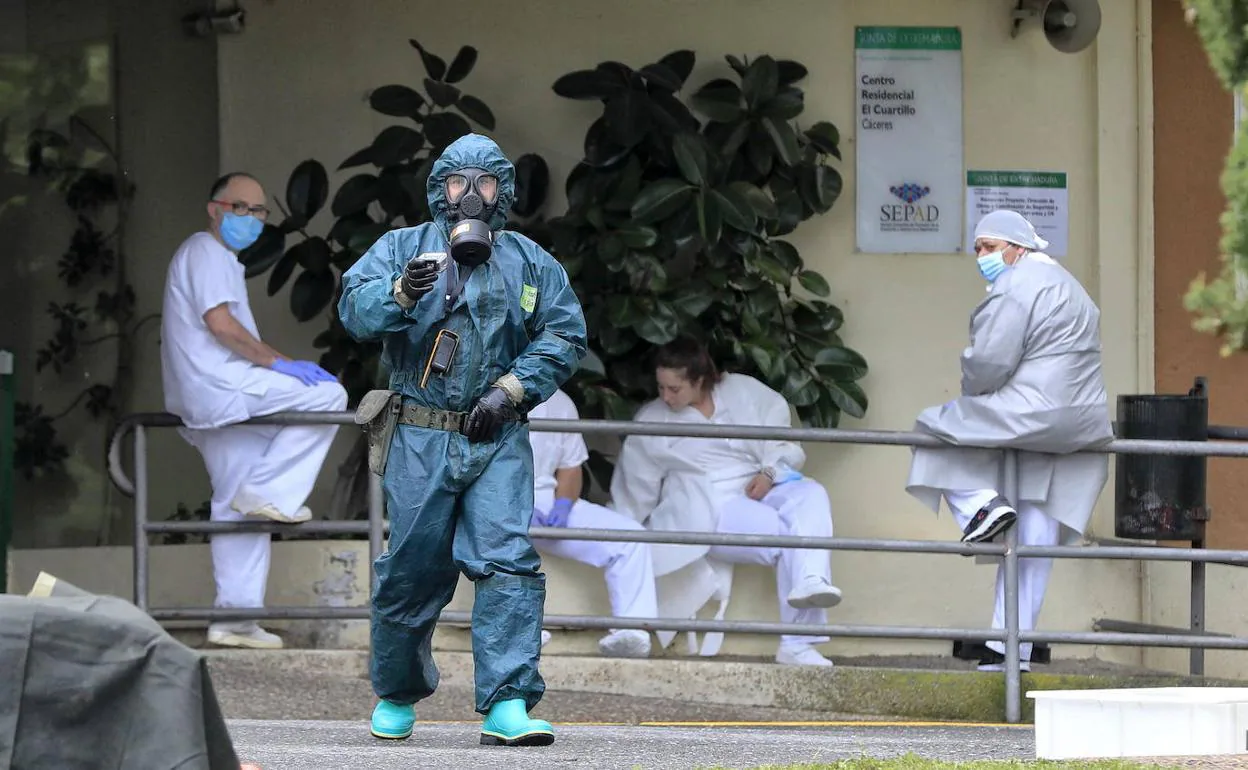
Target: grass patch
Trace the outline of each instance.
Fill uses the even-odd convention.
[[[1049,761],[1045,760],[1025,761],[977,761],[955,762],[924,759],[915,755],[906,755],[889,759],[862,758],[842,760],[830,763],[787,765],[767,765],[754,768],[754,770],[1142,770],[1156,767],[1120,760],[1072,761]]]

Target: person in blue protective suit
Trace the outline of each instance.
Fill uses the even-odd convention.
[[[528,534],[533,507],[533,463],[526,413],[552,396],[575,370],[586,351],[585,315],[560,263],[524,235],[502,229],[514,197],[515,169],[492,139],[473,134],[457,139],[436,160],[426,186],[433,222],[386,232],[344,276],[338,311],[346,330],[358,340],[381,339],[391,389],[401,395],[401,407],[384,468],[383,483],[391,530],[387,552],[376,561],[377,582],[372,602],[371,681],[379,699],[370,724],[375,737],[405,739],[415,722],[414,704],[435,692],[439,675],[430,652],[438,613],[451,601],[460,571],[475,584],[472,626],[476,710],[483,715],[482,744],[547,745],[555,740],[551,724],[527,716],[545,692],[538,666],[546,580]]]

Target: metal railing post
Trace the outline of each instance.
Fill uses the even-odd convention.
[[[1018,723],[1021,719],[1021,673],[1019,627],[1019,586],[1018,523],[1005,532],[1006,548],[1004,559],[1004,611],[1006,628],[1005,651],[1005,717],[1007,723]],[[1004,476],[1003,493],[1016,507],[1020,507],[1018,476],[1018,456],[1015,450],[1007,450],[1004,454]]]
[[[14,355],[6,350],[0,350],[0,593],[6,592],[8,587],[8,555],[13,529],[12,519],[15,496],[16,406],[16,388],[14,372]]]
[[[382,553],[385,518],[385,507],[383,483],[382,476],[369,472],[368,505],[369,571],[369,596],[372,597],[375,581],[375,563]]]
[[[135,522],[134,563],[134,591],[135,605],[141,610],[148,611],[149,558],[147,526],[148,522],[148,496],[146,428],[142,425],[136,425],[134,429],[134,518]]]

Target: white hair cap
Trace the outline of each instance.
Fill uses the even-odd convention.
[[[1030,222],[1015,211],[1002,209],[993,211],[983,217],[976,226],[974,235],[976,240],[980,238],[990,238],[1002,240],[1032,250],[1041,251],[1050,244],[1038,235]]]

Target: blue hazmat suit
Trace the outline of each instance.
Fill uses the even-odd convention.
[[[584,313],[561,264],[526,236],[502,229],[515,192],[515,169],[492,140],[470,134],[452,143],[434,164],[426,188],[433,222],[386,232],[344,276],[338,311],[344,327],[357,341],[381,339],[391,389],[401,394],[404,403],[465,414],[501,375],[510,373],[524,386],[520,414],[547,400],[574,372],[587,349]],[[527,420],[505,422],[492,440],[472,444],[460,433],[399,423],[382,479],[391,529],[388,549],[375,563],[377,579],[372,605],[371,678],[376,696],[397,704],[412,704],[434,693],[439,675],[431,654],[431,640],[438,614],[452,599],[460,571],[475,583],[472,624],[476,710],[485,715],[495,702],[520,698],[532,709],[545,691],[538,667],[546,580],[528,534],[533,505],[533,464]],[[394,286],[410,259],[424,253],[450,254],[445,176],[470,166],[498,176],[498,203],[488,224],[496,237],[489,261],[471,270],[451,308],[447,308],[448,279],[458,266],[449,260],[435,287],[407,311],[394,299]],[[461,338],[450,370],[419,385],[439,329],[455,331]]]

